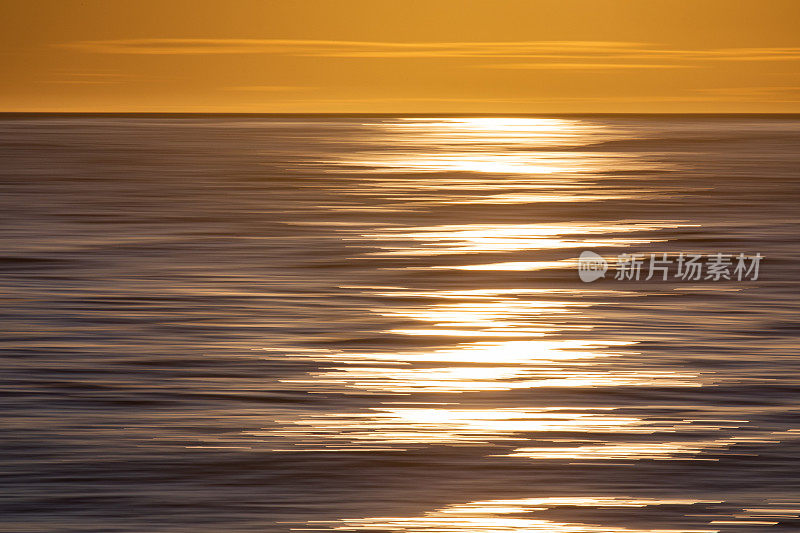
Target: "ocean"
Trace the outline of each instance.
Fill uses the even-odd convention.
[[[2,348],[1,532],[68,533],[216,532],[593,533],[800,531],[800,397],[798,245],[800,230],[800,115],[571,115],[557,116],[233,115],[27,115],[0,116],[0,325]],[[602,257],[609,269],[596,281],[582,282],[578,268],[584,250]],[[705,270],[697,278],[677,276],[678,259],[698,255]],[[624,256],[641,260],[641,271],[623,273]],[[731,265],[716,276],[709,262],[714,256]],[[651,271],[654,257],[670,264],[670,271]],[[738,257],[747,259],[750,272],[735,272]]]

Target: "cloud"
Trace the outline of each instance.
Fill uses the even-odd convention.
[[[380,97],[358,98],[289,98],[281,99],[281,103],[303,105],[332,105],[357,106],[367,104],[443,104],[470,104],[474,103],[485,104],[509,104],[532,105],[567,104],[663,104],[686,103],[701,104],[720,103],[763,102],[765,98],[756,96],[740,96],[732,94],[708,94],[704,91],[697,91],[693,94],[673,95],[612,96],[551,96],[529,97],[488,97],[472,98],[460,97],[456,98],[446,97]],[[800,94],[794,97],[787,95],[786,98],[769,99],[770,102],[780,102],[785,103],[800,102]]]
[[[756,97],[789,96],[800,97],[800,87],[796,86],[761,86],[757,87],[745,87],[723,88],[704,88],[697,91],[714,95],[740,97]]]
[[[599,58],[634,59],[731,60],[743,61],[758,60],[800,60],[800,47],[736,48],[677,50],[664,49],[648,43],[609,41],[525,41],[491,42],[384,42],[280,39],[208,39],[150,38],[135,39],[81,41],[56,45],[92,53],[152,55],[219,54],[268,54],[302,56],[346,57],[445,58],[472,57],[545,58]]]
[[[641,45],[637,43],[605,41],[543,41],[521,42],[448,42],[414,43],[351,41],[259,39],[125,39],[63,43],[58,46],[94,53],[152,55],[214,54],[269,54],[336,57],[537,57],[541,55],[548,57],[560,54],[579,55],[616,52],[621,53]]]
[[[303,86],[292,86],[270,85],[245,85],[243,86],[231,86],[222,88],[225,90],[234,91],[257,92],[289,92],[309,90],[315,87]]]
[[[70,71],[61,69],[53,72],[51,79],[40,80],[41,83],[72,85],[113,85],[123,83],[133,78],[132,75],[114,72],[99,72],[77,71]]]
[[[535,69],[540,70],[597,70],[634,69],[660,69],[683,68],[696,68],[696,65],[660,64],[611,63],[545,63],[516,63],[485,65],[481,65],[481,68],[521,70]]]
[[[42,83],[54,84],[75,85],[115,85],[123,83],[121,80],[96,80],[64,79],[60,80],[56,79],[57,80],[43,80]]]
[[[688,49],[666,49],[650,43],[607,41],[520,41],[498,42],[390,42],[280,39],[202,39],[150,38],[85,41],[61,44],[56,46],[94,54],[161,55],[254,54],[294,57],[311,57],[369,59],[448,59],[463,67],[515,70],[634,70],[695,68],[732,62],[800,61],[800,47]],[[229,88],[244,91],[279,91],[296,89],[267,86]]]

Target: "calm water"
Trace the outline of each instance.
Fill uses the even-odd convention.
[[[0,119],[0,280],[2,347],[2,532],[215,532],[360,531],[416,533],[800,531],[800,397],[798,243],[800,232],[800,118],[792,116],[455,118],[371,117],[244,117],[145,118],[29,116]],[[764,256],[758,281],[604,281],[581,283],[574,260],[586,248],[609,258],[630,252],[760,253]]]

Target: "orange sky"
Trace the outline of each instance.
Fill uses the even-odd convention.
[[[82,0],[4,0],[0,6],[1,111],[312,112],[800,112],[800,0],[292,0]]]

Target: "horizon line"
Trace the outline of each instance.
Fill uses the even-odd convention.
[[[542,116],[683,116],[795,116],[800,117],[800,111],[794,112],[442,112],[331,112],[217,112],[213,111],[201,112],[167,111],[0,111],[0,117],[47,115],[74,116],[108,116],[112,117],[131,116],[169,116],[173,117],[216,116],[257,117],[269,116],[284,117],[333,116],[393,116],[416,117],[501,117]]]

